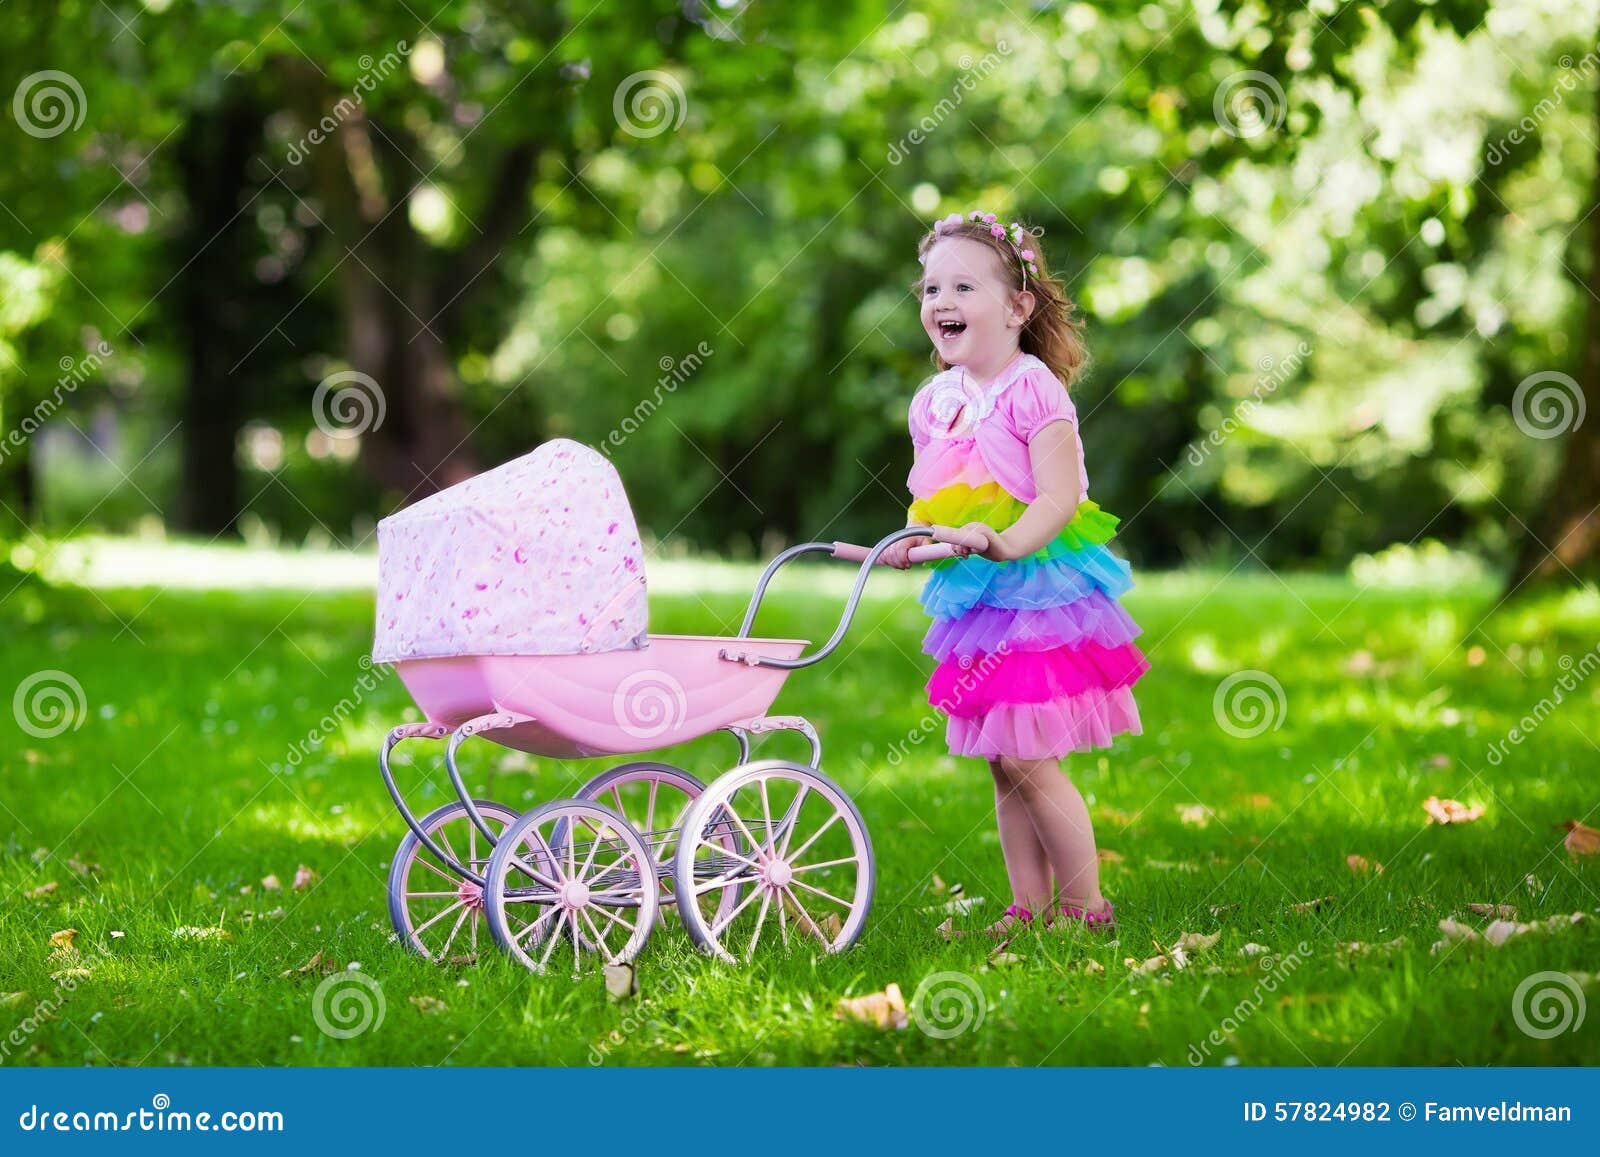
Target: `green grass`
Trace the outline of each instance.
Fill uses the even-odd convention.
[[[893,763],[887,756],[927,715],[914,576],[884,574],[839,657],[791,679],[774,710],[808,716],[823,734],[825,770],[855,796],[873,833],[880,872],[876,906],[860,946],[839,958],[772,949],[741,969],[699,958],[678,927],[658,933],[639,960],[640,1000],[612,1005],[599,974],[534,976],[498,956],[469,967],[434,968],[392,943],[385,900],[385,868],[403,830],[376,775],[375,752],[387,727],[417,715],[395,679],[358,690],[371,627],[366,595],[23,588],[3,604],[5,694],[40,669],[66,670],[82,686],[87,707],[78,729],[35,739],[4,719],[0,965],[0,1047],[6,1064],[622,1064],[1186,1064],[1202,1050],[1206,1064],[1562,1064],[1600,1061],[1600,1014],[1552,1039],[1531,1038],[1513,1023],[1512,994],[1524,977],[1545,970],[1594,973],[1600,941],[1596,865],[1565,854],[1560,821],[1594,817],[1598,680],[1587,679],[1496,767],[1486,754],[1600,636],[1600,601],[1590,594],[1512,606],[1494,615],[1490,585],[1361,590],[1342,578],[1147,574],[1127,599],[1155,667],[1138,688],[1146,733],[1067,764],[1091,804],[1101,846],[1121,854],[1102,878],[1124,921],[1116,941],[1082,932],[1020,937],[1000,964],[978,939],[941,941],[934,876],[988,902],[965,921],[991,920],[1007,900],[986,768],[945,755],[939,732]],[[836,1002],[897,983],[909,998],[926,976],[962,972],[983,992],[983,1023],[949,1039],[840,1021]],[[606,764],[533,760],[474,740],[463,756],[476,793],[524,807],[562,794]],[[380,1027],[347,1040],[318,1031],[311,1010],[317,975],[281,977],[319,953],[379,980],[387,1009]],[[734,630],[753,572],[741,569],[702,600],[689,573],[652,598],[654,630],[711,633]],[[1482,929],[1467,902],[1512,903],[1522,921],[1584,910],[1590,921],[1565,930],[1429,954],[1442,918],[1455,915]],[[1218,682],[1241,668],[1268,671],[1285,690],[1282,726],[1249,739],[1229,735],[1212,716]],[[794,577],[778,585],[761,633],[826,637],[842,601]],[[1151,957],[1186,931],[1221,935],[1188,969],[1157,976],[1132,973],[1123,959]],[[399,770],[420,811],[449,800],[429,745],[410,745],[418,758]],[[1433,794],[1484,804],[1485,817],[1464,827],[1428,825],[1420,801]],[[729,767],[732,740],[714,735],[673,755],[704,780]],[[287,754],[343,699],[353,710],[312,755],[290,769]],[[1304,955],[1273,972],[1239,953],[1246,942]],[[288,884],[300,863],[320,874],[309,890],[263,894],[268,873]],[[78,961],[51,958],[51,933],[75,927]],[[223,927],[230,939],[179,939],[178,927]],[[1353,874],[1350,853],[1384,864],[1381,876]],[[1399,939],[1398,948],[1362,954],[1339,945]],[[798,756],[793,737],[776,736],[759,751]],[[1294,903],[1332,896],[1322,909],[1297,914]],[[1212,809],[1204,825],[1185,820],[1194,804]],[[54,1015],[21,1025],[42,1001]]]

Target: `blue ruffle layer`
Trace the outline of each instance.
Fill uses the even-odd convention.
[[[940,565],[930,574],[919,599],[925,611],[934,618],[957,618],[978,605],[1014,610],[1036,610],[1068,604],[1098,589],[1115,600],[1132,588],[1131,566],[1101,545],[1095,545],[1046,560],[1029,559],[998,563],[975,555]]]

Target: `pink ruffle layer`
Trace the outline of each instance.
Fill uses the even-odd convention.
[[[952,754],[985,758],[1007,756],[1028,759],[1057,758],[1078,751],[1111,746],[1117,734],[1142,735],[1142,722],[1130,687],[1089,690],[1078,695],[1042,703],[999,704],[978,718],[950,717],[947,729],[947,741]]]
[[[908,479],[908,488],[917,499],[930,499],[940,490],[960,483],[975,488],[994,481],[993,475],[984,463],[972,438],[936,439],[918,453]]]
[[[941,661],[926,686],[931,703],[949,716],[968,717],[979,715],[1000,705],[1039,703],[1132,685],[1149,669],[1149,662],[1133,642],[1109,648],[1089,641],[1080,647],[1046,651],[985,654],[966,659]]]
[[[933,620],[923,640],[923,651],[941,661],[997,653],[1003,646],[1013,651],[1045,651],[1093,642],[1109,648],[1132,642],[1143,631],[1122,606],[1098,588],[1086,596],[1062,605],[1038,609],[1015,610],[983,605],[976,606],[958,618]]]

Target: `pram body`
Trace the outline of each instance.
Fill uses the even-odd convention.
[[[837,953],[859,938],[871,905],[876,867],[864,820],[850,798],[820,770],[821,739],[803,717],[767,715],[790,671],[823,660],[841,643],[859,602],[869,571],[890,543],[917,533],[959,539],[946,528],[899,528],[869,550],[840,543],[806,543],[783,552],[763,571],[737,637],[649,634],[644,551],[618,475],[607,459],[578,443],[556,439],[521,458],[431,497],[379,524],[380,568],[373,661],[392,664],[426,720],[393,727],[380,751],[380,772],[409,830],[390,865],[389,901],[396,934],[410,950],[445,963],[476,959],[482,924],[501,948],[539,972],[569,951],[576,969],[587,955],[611,962],[631,960],[643,948],[664,907],[673,908],[700,949],[727,960],[748,959],[763,941],[803,938]],[[566,759],[636,756],[717,733],[733,735],[739,758],[707,784],[681,767],[644,759],[607,768],[569,797],[526,810],[472,797],[458,764],[458,750],[473,735],[537,756]],[[762,595],[781,564],[815,552],[862,564],[842,618],[829,641],[808,656],[808,640],[751,637]],[[458,799],[419,818],[407,805],[390,766],[394,747],[412,738],[445,741],[444,763]],[[751,737],[775,730],[799,733],[810,747],[807,760],[751,760]],[[932,546],[913,553],[926,559],[949,556],[950,546]]]

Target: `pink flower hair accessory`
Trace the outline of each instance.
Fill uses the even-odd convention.
[[[1015,220],[1008,225],[1000,225],[995,213],[973,210],[967,214],[953,213],[934,223],[933,232],[935,236],[949,235],[967,222],[989,226],[989,232],[994,238],[1008,240],[1017,255],[1023,271],[1023,289],[1026,290],[1026,277],[1029,272],[1038,277],[1037,256],[1034,250],[1027,245],[1026,239],[1039,234],[1039,230],[1031,230]],[[925,256],[921,256],[918,263],[925,262]]]

